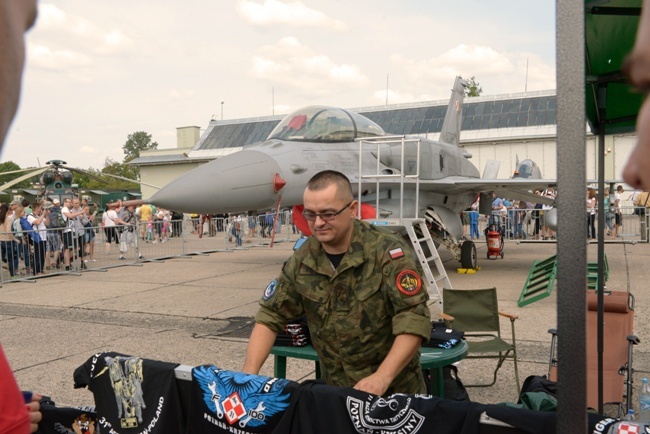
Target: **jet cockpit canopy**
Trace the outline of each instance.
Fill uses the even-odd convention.
[[[340,108],[323,106],[308,106],[295,111],[287,116],[276,126],[267,139],[274,139],[290,141],[325,142],[350,142],[357,138],[380,136],[385,135],[383,129],[375,123],[363,116]]]

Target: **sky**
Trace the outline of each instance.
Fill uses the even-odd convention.
[[[486,96],[555,88],[555,1],[481,0],[210,0],[141,0],[137,1],[39,0],[39,19],[26,36],[27,54],[20,105],[3,150],[0,161],[12,161],[24,168],[41,166],[51,159],[65,160],[70,167],[102,169],[107,158],[121,162],[124,157],[122,148],[129,134],[145,130],[161,148],[175,148],[177,127],[199,126],[203,131],[211,121],[285,114],[306,105],[327,105],[351,108],[448,99],[455,75],[476,78]]]

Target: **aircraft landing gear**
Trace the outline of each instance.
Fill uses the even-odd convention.
[[[477,256],[476,247],[474,242],[470,240],[465,240],[461,246],[461,258],[460,260],[462,268],[473,269],[477,269]]]

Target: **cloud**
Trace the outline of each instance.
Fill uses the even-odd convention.
[[[390,55],[390,61],[398,72],[391,75],[389,95],[389,103],[432,100],[448,98],[449,92],[455,76],[467,78],[474,76],[483,89],[483,95],[490,95],[537,90],[555,89],[555,70],[553,66],[544,63],[538,54],[523,52],[501,52],[489,46],[460,44],[435,57],[426,59],[411,59],[399,54]],[[385,103],[386,89],[373,92],[375,101]]]
[[[130,51],[133,45],[132,41],[119,29],[112,29],[101,36],[101,38],[103,43],[99,44],[96,48],[96,52],[102,54],[117,54]]]
[[[30,44],[28,48],[30,66],[35,66],[41,68],[50,70],[65,71],[74,68],[86,67],[92,63],[90,58],[74,51],[65,49],[59,50],[54,50],[49,47],[42,45]]]
[[[63,46],[77,46],[89,53],[106,54],[117,54],[130,51],[133,46],[132,40],[119,29],[105,29],[84,18],[67,13],[53,4],[42,2],[39,6],[38,22],[34,34],[43,35],[44,44],[50,45],[52,40],[56,39]]]
[[[311,8],[298,1],[292,2],[284,2],[277,0],[265,0],[261,3],[250,0],[240,0],[237,5],[237,9],[242,16],[252,24],[261,26],[280,25],[300,27],[323,27],[332,30],[345,30],[346,26],[342,21],[332,19],[322,12]]]
[[[179,91],[175,89],[171,89],[168,94],[168,95],[172,100],[176,100],[192,98],[194,95],[194,91],[190,90],[183,90]]]
[[[368,80],[358,66],[349,64],[338,64],[326,55],[316,53],[293,37],[284,37],[274,45],[267,46],[260,49],[260,54],[252,58],[252,69],[251,73],[254,78],[267,80],[299,91],[307,95],[318,96],[329,94],[331,89],[335,89],[339,92],[348,88],[357,88],[367,86]]]
[[[98,154],[101,152],[97,149],[86,145],[79,147],[79,152],[85,154]]]

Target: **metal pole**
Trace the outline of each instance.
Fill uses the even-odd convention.
[[[584,206],[574,206],[585,201],[585,182],[586,178],[585,157],[585,34],[584,3],[571,0],[556,0],[557,50],[557,124],[558,220],[558,238],[557,249],[558,265],[557,318],[559,335],[558,344],[558,400],[557,433],[579,432],[584,433],[587,429],[586,400],[586,301],[586,223]]]

